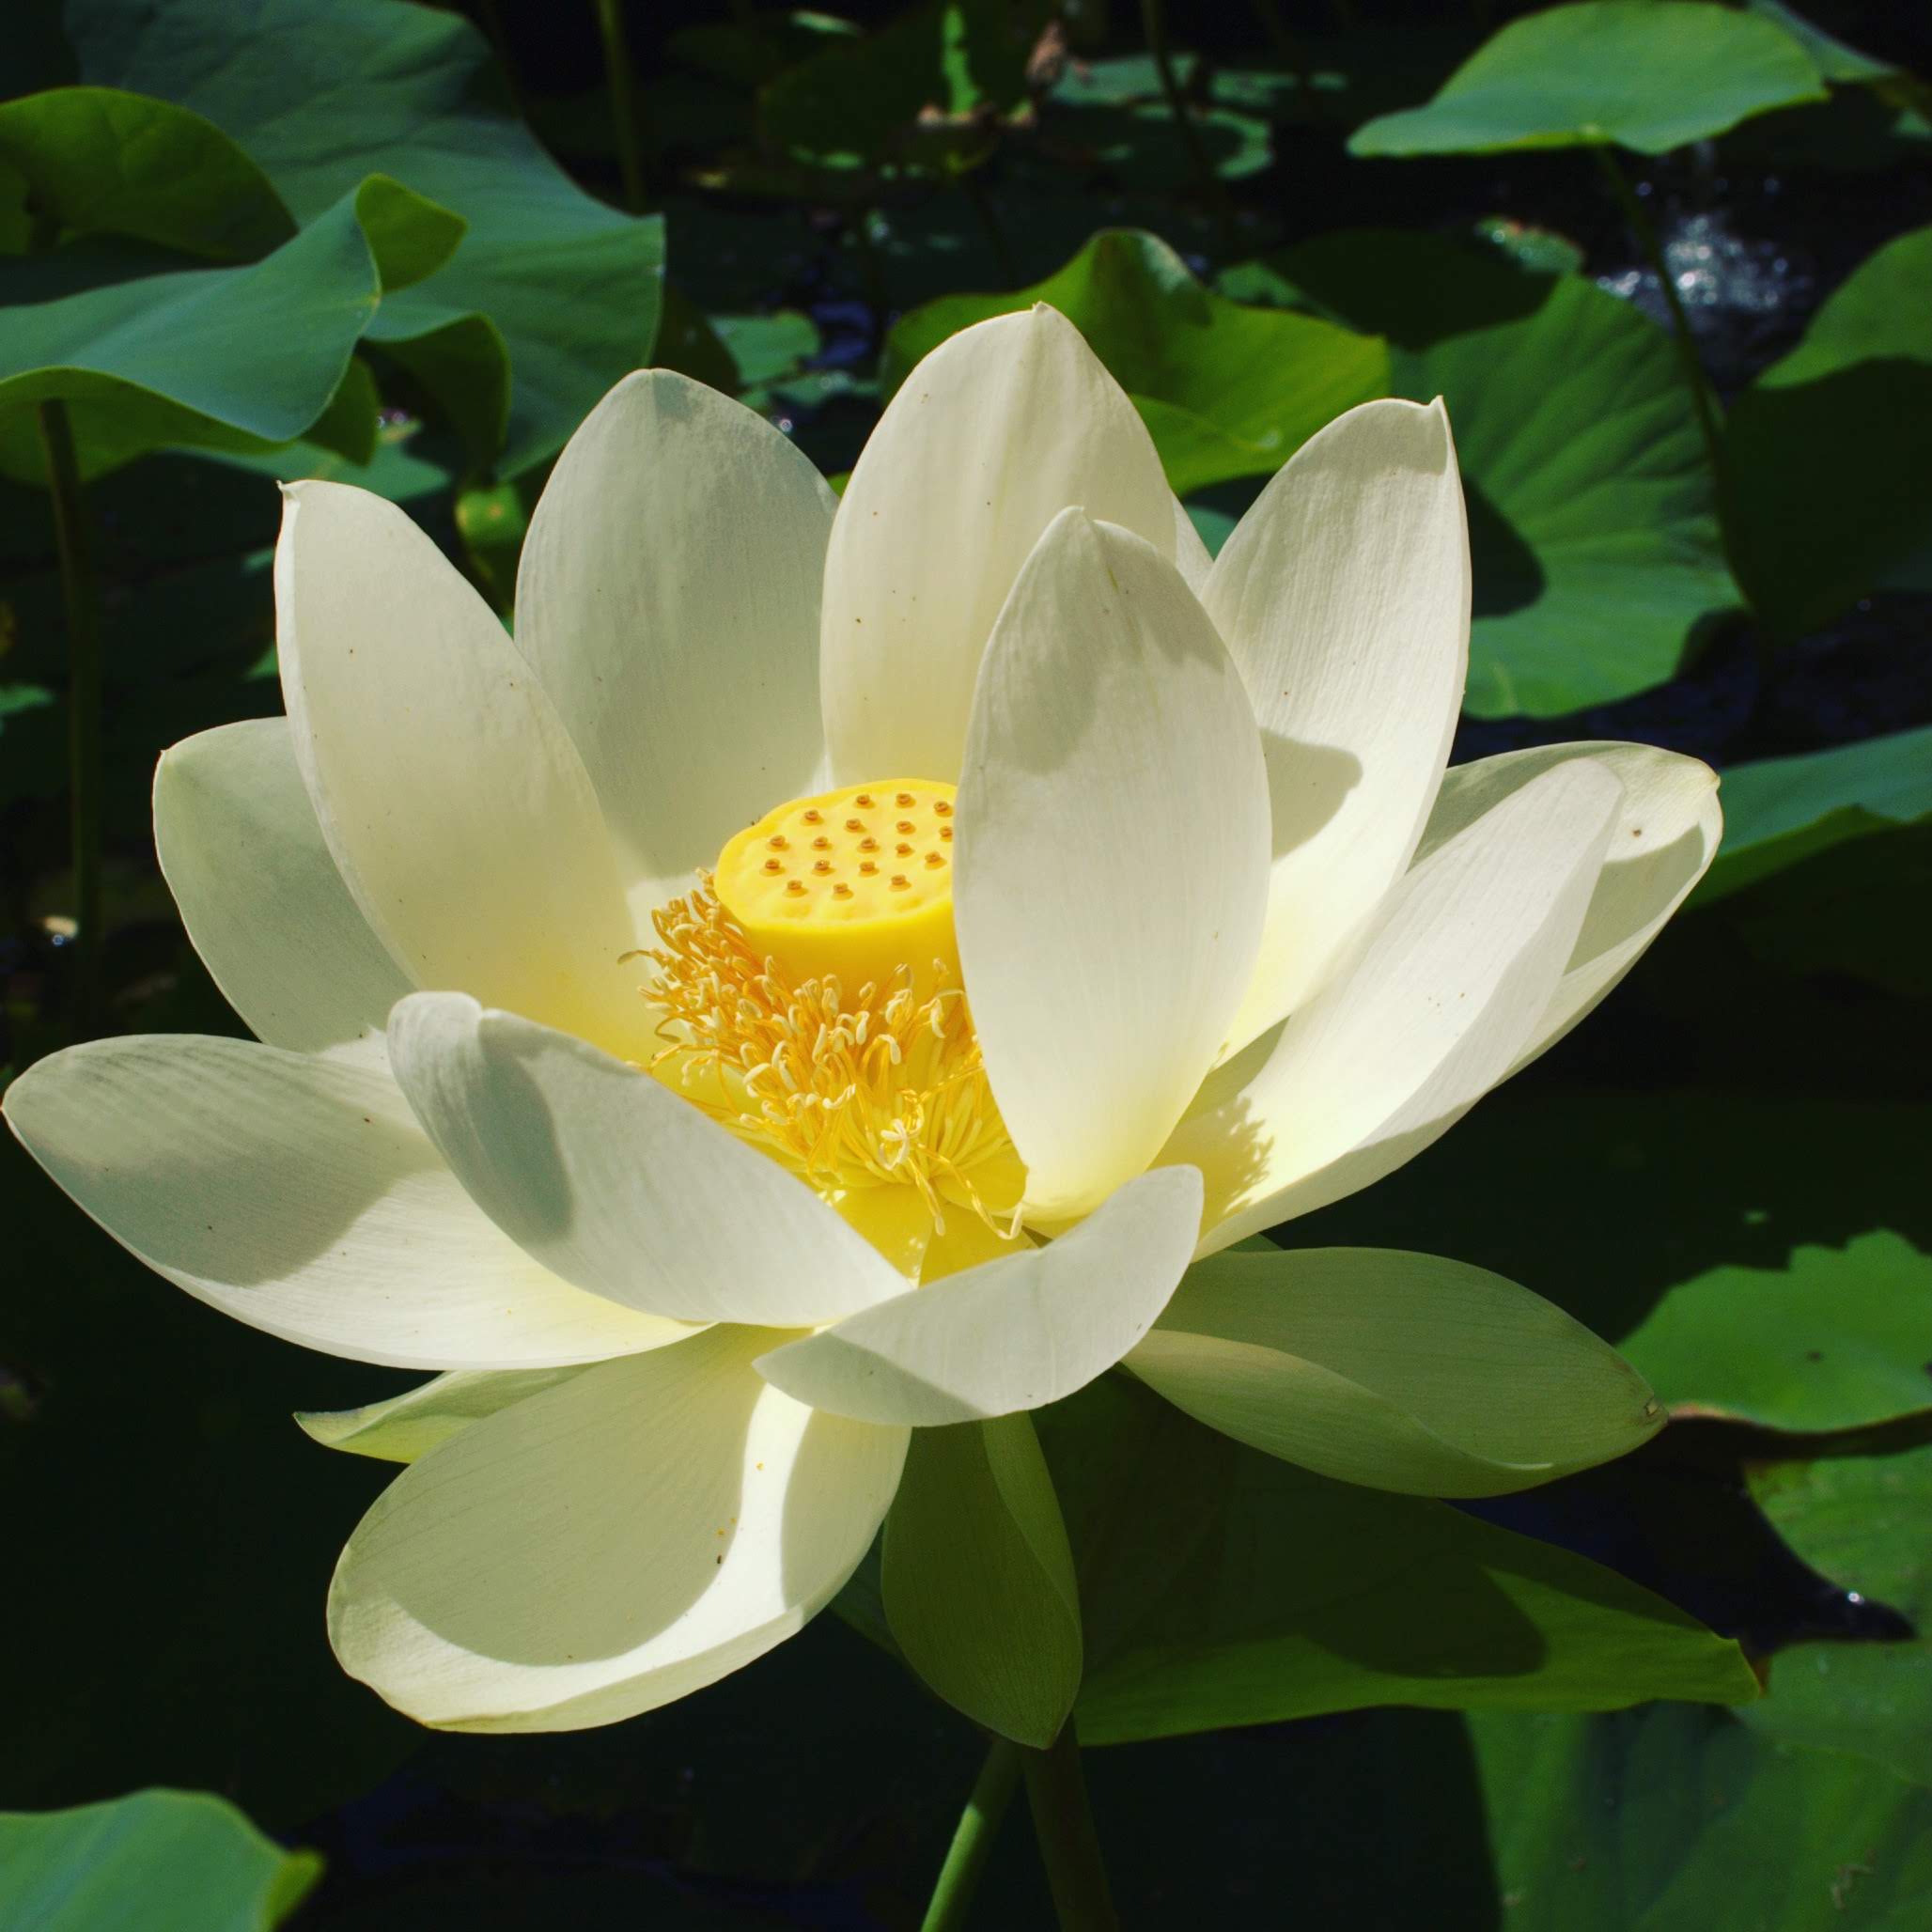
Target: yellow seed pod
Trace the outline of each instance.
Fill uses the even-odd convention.
[[[957,948],[953,931],[951,833],[956,788],[931,780],[884,779],[786,802],[729,840],[719,856],[713,880],[716,896],[756,950],[776,959],[794,981],[834,974],[852,995],[867,980],[885,989],[900,968],[908,969],[912,989],[923,995],[936,989],[935,961],[944,961],[957,984]]]

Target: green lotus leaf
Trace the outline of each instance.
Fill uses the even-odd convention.
[[[1903,1614],[1919,1634],[1893,1642],[1797,1644],[1773,1658],[1765,1708],[1750,1713],[1753,1731],[1776,1743],[1848,1753],[1932,1791],[1932,1548],[1924,1531],[1932,1504],[1932,1448],[1920,1447],[1901,1453],[1837,1453],[1810,1461],[1760,1463],[1748,1471],[1753,1496],[1797,1554],[1835,1584]]]
[[[285,1852],[231,1805],[210,1794],[154,1788],[76,1809],[38,1814],[0,1813],[0,1923],[36,1932],[103,1932],[109,1927],[139,1925],[144,1932],[267,1932],[289,1917],[320,1876],[321,1862],[313,1852]]]
[[[584,194],[560,170],[512,111],[481,34],[454,13],[379,0],[219,0],[159,11],[138,0],[70,0],[65,23],[87,83],[136,86],[203,114],[251,154],[300,221],[312,224],[364,175],[375,169],[459,212],[470,225],[460,254],[435,278],[385,302],[367,330],[371,342],[403,346],[475,315],[488,318],[506,347],[508,366],[477,376],[484,400],[452,410],[471,435],[507,398],[499,467],[512,475],[551,456],[618,377],[649,360],[657,325],[664,244],[661,220],[630,216]],[[487,344],[475,333],[460,347],[472,367]]]
[[[1921,821],[1932,814],[1932,725],[1818,752],[1738,765],[1723,773],[1722,797],[1726,819],[1723,847],[1692,903],[1701,908],[1845,842]]]
[[[239,266],[180,265],[180,258],[132,242],[83,240],[47,254],[0,260],[0,300],[12,311],[0,361],[0,469],[37,481],[43,469],[28,405],[56,398],[68,404],[84,475],[93,477],[160,446],[258,451],[303,435],[322,421],[351,370],[351,359],[392,287],[405,288],[433,273],[464,233],[461,218],[387,178],[371,175],[261,260]],[[374,445],[373,393],[365,386],[351,393],[359,406],[349,428],[361,445],[349,452],[365,460]],[[345,430],[340,415],[321,432],[339,445]]]
[[[1702,623],[1742,600],[1722,560],[1710,468],[1667,335],[1639,311],[1576,274],[1533,274],[1470,242],[1389,231],[1341,231],[1271,257],[1266,271],[1277,288],[1392,341],[1392,391],[1417,400],[1445,397],[1470,504],[1475,608],[1465,709],[1475,716],[1556,715],[1662,684],[1677,671]]]
[[[1820,1927],[1907,1928],[1932,1915],[1932,1797],[1877,1767],[1831,1751],[1789,1750],[1756,1733],[1756,1716],[1778,1706],[1778,1670],[1800,1652],[1774,1663],[1772,1694],[1741,1715],[1673,1705],[1600,1717],[1480,1716],[1469,1720],[1496,1894],[1507,1900],[1510,1932],[1705,1932],[1748,1926],[1754,1932],[1811,1932]],[[1883,1646],[1835,1645],[1838,1656]]]
[[[1830,622],[1865,593],[1892,583],[1916,584],[1932,562],[1932,466],[1924,461],[1923,426],[1932,410],[1932,226],[1895,238],[1868,257],[1819,308],[1798,347],[1762,373],[1730,408],[1724,442],[1728,508],[1739,570],[1761,619],[1775,635],[1788,639]]]
[[[0,103],[0,158],[19,175],[36,225],[67,235],[107,234],[217,260],[246,261],[269,252],[294,235],[296,224],[264,173],[242,149],[205,117],[170,102],[114,88],[75,86],[48,90]]]
[[[1423,107],[1376,117],[1355,132],[1348,148],[1359,156],[1397,156],[1612,145],[1655,154],[1719,134],[1757,113],[1826,97],[1816,63],[1794,37],[1771,21],[1699,0],[1582,0],[1582,4],[1557,6],[1508,23],[1469,58]]]
[[[1231,1441],[1125,1378],[1110,1377],[1036,1417],[1080,1576],[1087,1671],[1075,1714],[1083,1742],[1114,1742],[1389,1704],[1457,1708],[1611,1708],[1654,1697],[1748,1701],[1757,1688],[1737,1647],[1644,1590],[1586,1560],[1480,1521],[1444,1504],[1343,1485]]]
[[[949,335],[978,321],[1045,302],[1068,316],[1143,413],[1177,494],[1233,477],[1272,474],[1314,432],[1353,404],[1387,393],[1387,351],[1381,341],[1314,318],[1239,304],[1203,288],[1171,247],[1152,235],[1128,229],[1097,234],[1061,271],[1034,287],[1006,294],[944,296],[903,317],[889,335],[881,364],[881,387],[890,395],[919,359]]]

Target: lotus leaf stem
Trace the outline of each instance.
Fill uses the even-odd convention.
[[[1052,1745],[1044,1751],[1023,1748],[1021,1754],[1039,1850],[1047,1871],[1061,1932],[1118,1932],[1118,1924],[1089,1805],[1073,1722],[1069,1720]]]
[[[1021,1776],[1020,1748],[1005,1738],[993,1739],[961,1815],[922,1923],[922,1932],[958,1932],[967,1922],[977,1886]]]
[[[75,1038],[89,1037],[99,1029],[101,1001],[102,926],[101,833],[101,654],[98,588],[93,572],[77,456],[67,405],[57,398],[39,402],[37,411],[51,495],[69,643],[69,766],[75,959],[71,1025]]]

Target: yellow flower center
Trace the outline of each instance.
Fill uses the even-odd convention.
[[[724,845],[715,873],[715,893],[756,952],[778,958],[795,979],[835,974],[849,990],[870,981],[883,987],[905,965],[922,992],[934,989],[936,966],[954,958],[951,847],[955,809],[953,787],[936,783],[885,781],[790,802],[771,812]]]
[[[991,1097],[958,970],[951,907],[954,787],[931,781],[889,780],[788,802],[729,841],[698,890],[655,911],[657,979],[647,990],[662,1010],[652,1070],[724,1125],[771,1154],[834,1199],[884,1184],[913,1187],[941,1233],[947,1203],[967,1208],[1004,1235],[1014,1231],[1024,1176]]]

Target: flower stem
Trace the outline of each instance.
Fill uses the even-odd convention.
[[[1205,146],[1192,110],[1175,70],[1167,39],[1163,0],[1140,0],[1144,34],[1164,96],[1192,164],[1201,183],[1223,254],[1231,257],[1234,252],[1235,235],[1225,188]]]
[[[500,0],[481,0],[481,24],[495,55],[496,62],[513,108],[519,118],[527,119],[527,104],[511,58],[511,51]]]
[[[958,1932],[965,1924],[981,1876],[1020,1778],[1020,1748],[1003,1737],[992,1742],[958,1826],[922,1923],[922,1932]]]
[[[985,234],[1003,288],[1010,288],[1020,287],[1021,277],[1013,254],[992,200],[976,168],[968,168],[959,178],[960,186]]]
[[[1021,1754],[1036,1836],[1062,1932],[1117,1932],[1118,1924],[1090,1811],[1073,1723],[1070,1719],[1046,1752],[1022,1748]]]
[[[76,1038],[89,1037],[99,1029],[102,923],[101,783],[101,674],[100,615],[70,420],[64,401],[51,398],[37,405],[38,422],[46,462],[67,624],[69,654],[69,767],[75,958],[71,1024]]]
[[[637,101],[620,0],[595,0],[619,156],[620,170],[625,206],[631,213],[642,212],[646,201],[642,147],[639,131]]]
[[[1723,472],[1719,428],[1708,382],[1699,359],[1686,313],[1654,225],[1608,145],[1598,145],[1593,150],[1629,229],[1658,280],[1673,321],[1673,336],[1682,374],[1706,446],[1715,483],[1722,493]]]

